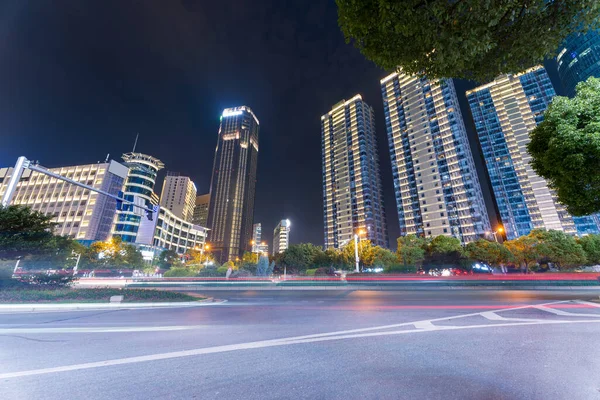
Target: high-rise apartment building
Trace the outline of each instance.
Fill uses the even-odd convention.
[[[555,94],[549,77],[543,66],[537,66],[518,74],[502,75],[492,82],[467,92],[467,96],[501,218],[508,240],[527,234],[533,229],[540,228],[560,230],[571,234],[598,233],[598,228],[593,217],[579,217],[573,218],[557,200],[556,195],[549,189],[545,180],[534,172],[530,164],[531,157],[527,151],[527,145],[530,141],[529,134],[543,119],[544,113]]]
[[[577,83],[584,81],[593,76],[594,77],[600,78],[600,31],[591,31],[585,34],[580,33],[569,36],[565,41],[559,52],[557,58],[558,70],[559,76],[568,96],[573,97]]]
[[[259,132],[259,121],[250,108],[245,106],[224,109],[221,117],[211,183],[209,212],[208,216],[209,238],[213,253],[220,263],[242,257],[243,252],[250,249],[254,209]]]
[[[178,173],[170,172],[165,177],[160,198],[160,206],[169,209],[174,214],[185,221],[192,222],[196,199],[196,187],[189,177],[182,176]]]
[[[159,159],[142,153],[128,153],[123,155],[123,159],[126,165],[129,169],[128,176],[123,190],[125,199],[134,202],[136,197],[141,198],[148,206],[152,204],[155,184],[157,172],[165,166]],[[135,213],[132,205],[123,204],[122,209],[118,213],[117,220],[114,228],[113,235],[121,237],[124,242],[135,243],[140,223],[142,217]]]
[[[273,254],[283,253],[289,246],[289,238],[291,225],[289,219],[285,219],[280,221],[274,230],[273,239]]]
[[[196,196],[192,222],[197,225],[205,227],[207,226],[208,211],[210,199],[210,194],[204,194],[202,195]]]
[[[465,243],[474,241],[490,230],[490,223],[470,148],[455,89],[452,80],[431,80],[396,72],[381,80],[381,86],[399,222],[401,236],[412,234],[428,237],[442,235],[453,236]]]
[[[255,223],[254,225],[253,223],[252,238],[252,242],[251,240],[252,248],[252,252],[257,253],[260,251],[258,249],[261,244],[262,236],[262,227],[261,223]]]
[[[116,200],[98,193],[40,173],[25,169],[19,182],[11,204],[28,206],[37,211],[53,216],[53,220],[56,224],[55,233],[81,240],[102,241],[109,239],[117,210]],[[52,172],[103,191],[116,195],[121,191],[128,172],[127,167],[115,161],[102,163],[53,168],[48,169]],[[0,198],[4,192],[9,179],[13,172],[13,168],[1,168],[0,173]]]
[[[325,248],[341,248],[352,240],[355,233],[363,229],[366,233],[366,237],[376,245],[387,247],[388,242],[375,132],[375,120],[372,108],[362,100],[359,94],[348,100],[343,100],[338,103],[326,114],[321,117],[322,158],[323,198]]]

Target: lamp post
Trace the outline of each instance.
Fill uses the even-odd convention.
[[[356,232],[354,236],[355,252],[355,270],[357,273],[360,272],[359,266],[359,262],[358,245],[359,234],[363,234],[366,232],[362,229],[359,229],[357,233]]]

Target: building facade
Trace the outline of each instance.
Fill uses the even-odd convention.
[[[291,225],[289,219],[284,219],[279,222],[274,230],[273,239],[273,249],[272,247],[273,254],[283,253],[289,246],[289,238]]]
[[[211,181],[210,202],[207,225],[211,229],[209,239],[216,259],[221,263],[235,260],[242,257],[244,251],[250,250],[254,209],[259,132],[259,121],[250,108],[245,106],[224,109],[221,119]]]
[[[555,94],[549,76],[541,65],[518,74],[512,75],[502,75],[492,82],[467,92],[467,96],[489,175],[501,219],[508,239],[512,239],[529,233],[532,229],[541,228],[559,230],[572,234],[598,233],[598,227],[593,217],[579,217],[573,218],[557,200],[556,195],[549,189],[545,180],[534,172],[530,164],[531,157],[527,151],[527,145],[530,141],[529,134],[543,119],[544,113]]]
[[[57,224],[54,232],[59,235],[67,236],[80,240],[103,241],[110,238],[117,209],[116,200],[92,191],[73,185],[69,183],[40,173],[25,169],[12,200],[11,205],[26,205],[37,211],[53,216],[52,221]],[[116,195],[121,191],[128,173],[127,167],[115,161],[103,163],[53,168],[48,170],[100,190]],[[0,198],[6,189],[6,186],[14,168],[1,168],[0,173]]]
[[[556,61],[557,63],[559,76],[568,96],[573,97],[577,83],[587,80],[590,76],[600,78],[600,31],[592,31],[585,34],[579,33],[568,37],[559,51]]]
[[[252,248],[252,252],[256,253],[259,252],[258,248],[261,244],[262,236],[262,227],[261,223],[255,223],[254,225],[253,223],[252,238],[252,242],[251,240]]]
[[[401,236],[413,234],[428,237],[443,235],[456,237],[464,244],[478,239],[491,229],[489,220],[454,86],[452,80],[431,81],[426,79],[395,72],[380,81],[381,85],[398,215]]]
[[[188,249],[199,248],[203,248],[206,242],[207,230],[206,228],[193,224],[179,217],[166,208],[161,207],[156,215],[150,221],[147,217],[142,217],[136,237],[136,244],[148,246],[153,249],[158,250],[153,253],[156,254],[163,250],[173,250],[180,254],[185,253]]]
[[[210,194],[205,194],[196,196],[194,210],[192,220],[193,224],[205,227],[207,226],[208,211],[210,199]]]
[[[147,206],[151,205],[153,201],[154,189],[157,173],[165,166],[159,159],[142,153],[128,153],[123,155],[123,159],[126,165],[129,169],[128,176],[123,189],[123,195],[125,199],[134,202],[136,197],[143,199]],[[122,208],[118,213],[113,233],[114,236],[120,236],[124,242],[135,243],[142,216],[136,215],[132,205],[123,204]]]
[[[325,248],[340,248],[350,242],[359,230],[365,230],[367,238],[377,245],[388,248],[388,242],[376,140],[374,114],[372,109],[359,94],[348,100],[343,100],[338,103],[326,114],[321,117],[322,160],[323,201]]]
[[[196,200],[196,187],[189,177],[179,175],[179,173],[169,172],[164,180],[160,198],[160,203],[161,207],[166,208],[174,214],[185,221],[192,222]]]

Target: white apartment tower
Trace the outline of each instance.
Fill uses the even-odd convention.
[[[326,114],[321,117],[322,156],[323,200],[325,248],[340,248],[350,242],[358,231],[364,231],[367,236],[362,239],[368,239],[375,245],[387,247],[388,242],[375,132],[375,120],[372,108],[362,100],[359,94],[348,100],[343,100],[338,103]]]
[[[182,176],[178,173],[168,172],[164,180],[160,198],[160,206],[168,209],[177,216],[188,222],[192,222],[194,215],[194,211],[196,200],[196,187],[189,177]]]
[[[476,240],[490,230],[490,224],[455,90],[452,80],[441,80],[431,81],[427,79],[395,72],[381,80],[381,86],[399,222],[401,236],[412,234],[427,237],[434,237],[440,235],[454,236],[464,244]]]
[[[289,241],[290,229],[291,225],[289,219],[285,219],[280,221],[274,230],[273,241],[273,254],[283,253],[289,246]]]

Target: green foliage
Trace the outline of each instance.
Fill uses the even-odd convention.
[[[310,276],[314,276],[316,271],[317,271],[317,268],[312,268],[314,269],[308,269],[305,271],[305,275]]]
[[[315,261],[322,251],[321,248],[309,243],[303,243],[299,244],[294,244],[289,246],[278,258],[278,265],[287,267],[288,273],[295,273],[303,271],[314,265]]]
[[[242,259],[242,263],[245,264],[257,264],[259,260],[259,255],[258,253],[250,252],[245,252],[243,255]]]
[[[534,230],[530,232],[529,236],[536,238],[543,243],[543,252],[540,253],[541,258],[545,258],[545,261],[556,263],[561,267],[574,267],[582,265],[586,263],[586,254],[582,246],[576,240],[573,236],[568,235],[561,231],[553,230],[546,231],[544,230]]]
[[[218,275],[221,276],[225,276],[229,267],[228,265],[227,267],[227,262],[226,264],[216,269]]]
[[[52,287],[56,288],[69,286],[78,279],[70,274],[66,275],[62,274],[35,274],[31,275],[25,276],[20,279],[21,281],[33,286],[37,286]]]
[[[581,246],[585,252],[588,262],[595,265],[600,264],[600,235],[586,235],[586,236],[579,238],[578,242]]]
[[[13,258],[19,256],[34,255],[50,253],[56,251],[60,241],[56,239],[52,232],[54,225],[51,221],[52,217],[48,216],[24,206],[13,205],[13,206],[4,207],[0,206],[0,258]]]
[[[465,249],[467,257],[473,260],[480,261],[492,266],[498,266],[501,264],[508,263],[512,259],[512,255],[508,249],[504,245],[497,242],[493,242],[482,239],[467,244]]]
[[[94,242],[83,254],[81,260],[81,266],[87,268],[92,268],[115,269],[126,268],[139,269],[144,267],[144,262],[140,251],[135,246],[125,243],[120,237],[116,236],[110,240],[105,242]]]
[[[386,268],[393,266],[398,264],[398,259],[396,254],[389,250],[378,246],[375,246],[375,255],[373,263],[373,267]]]
[[[415,235],[408,235],[397,238],[397,253],[396,253],[398,261],[405,266],[416,266],[421,264],[425,258],[425,251],[424,249],[427,243],[426,240]]]
[[[358,243],[358,252],[360,264],[362,266],[372,266],[375,260],[377,250],[377,246],[373,246],[370,240],[360,240]],[[355,249],[354,242],[352,239],[342,250],[342,255],[343,259],[347,265],[355,265]]]
[[[175,267],[170,269],[164,273],[164,277],[194,277],[198,275],[197,272],[194,271],[187,268],[181,267]]]
[[[226,270],[222,273],[219,272],[218,267],[210,266],[209,266],[199,271],[198,276],[201,277],[218,277],[225,276]]]
[[[587,215],[600,211],[600,79],[591,77],[585,82],[580,82],[577,86],[577,94],[575,98],[555,97],[544,114],[544,121],[530,133],[531,140],[527,148],[532,157],[531,165],[536,172],[547,180],[550,187],[556,191],[559,202],[565,205],[569,213],[576,216]]]
[[[156,261],[158,266],[162,269],[167,269],[181,267],[182,265],[179,254],[173,250],[163,250]]]
[[[543,61],[554,54],[568,34],[599,26],[600,3],[596,0],[564,0],[560,1],[532,0],[485,1],[479,0],[403,0],[335,0],[338,7],[338,22],[347,42],[351,42],[369,59],[384,69],[394,69],[398,66],[408,74],[424,74],[431,78],[462,78],[484,82],[491,80],[501,73],[520,72]]]

